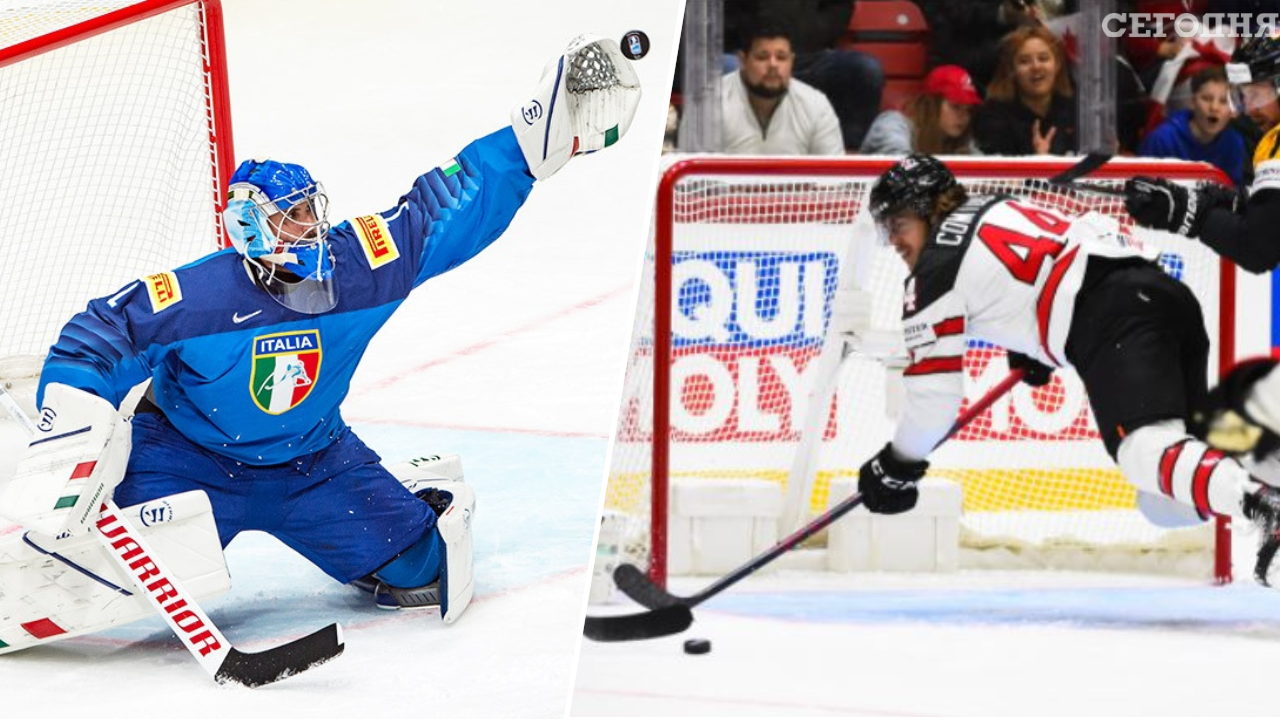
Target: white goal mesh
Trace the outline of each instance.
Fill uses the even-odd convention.
[[[665,537],[667,483],[680,477],[768,479],[785,484],[804,426],[806,395],[816,379],[812,362],[821,350],[837,277],[848,258],[852,224],[876,177],[893,162],[886,158],[766,159],[682,158],[670,163],[660,183],[653,244],[648,254],[610,470],[606,507],[634,518],[631,553],[647,557],[656,576],[664,575],[665,549],[650,539]],[[1183,531],[1163,531],[1147,523],[1136,510],[1135,494],[1104,451],[1079,378],[1065,370],[1043,389],[1019,385],[934,454],[930,473],[957,481],[963,489],[962,562],[1003,566],[1121,567],[1207,576],[1228,572],[1226,532],[1214,523]],[[1135,228],[1118,196],[1067,191],[1045,181],[1073,164],[1064,159],[950,158],[946,162],[973,194],[1017,194],[1075,217],[1093,211],[1115,219],[1130,236],[1161,249],[1161,266],[1191,287],[1203,305],[1214,347],[1210,375],[1231,355],[1233,269],[1197,242]],[[816,480],[807,510],[814,515],[840,499],[827,497],[833,478],[856,476],[858,467],[891,437],[894,423],[885,417],[884,368],[876,361],[853,358],[845,363],[816,456]],[[869,272],[877,327],[899,325],[905,266],[891,248],[877,248]],[[1134,174],[1153,174],[1188,183],[1221,176],[1203,164],[1115,159],[1088,181],[1113,187]],[[973,341],[965,358],[968,399],[975,400],[1009,373],[1001,350]]]
[[[105,295],[135,278],[176,267],[218,248],[222,237],[218,215],[221,179],[232,158],[218,2],[126,2],[119,0],[0,1],[0,289],[0,356],[45,354],[63,323],[95,296]]]

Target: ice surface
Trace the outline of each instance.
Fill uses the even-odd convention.
[[[1274,716],[1271,694],[1251,680],[1273,657],[1280,639],[1280,594],[1243,582],[1222,588],[1176,580],[1115,575],[985,571],[927,576],[864,574],[848,578],[787,572],[749,580],[694,610],[695,624],[683,635],[634,643],[602,644],[584,640],[572,711],[573,716],[1047,716]],[[687,656],[680,646],[689,637],[709,638],[713,647],[709,655]],[[686,596],[709,584],[710,578],[681,578],[674,591]],[[591,607],[591,614],[621,611],[617,608]]]

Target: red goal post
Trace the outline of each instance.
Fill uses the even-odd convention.
[[[845,239],[872,183],[895,159],[878,157],[774,158],[690,156],[670,158],[659,182],[652,244],[647,255],[619,420],[611,456],[606,508],[632,516],[637,531],[627,544],[633,559],[644,559],[654,580],[666,582],[668,499],[673,476],[769,478],[784,483],[798,440],[805,372],[819,350]],[[1025,388],[937,452],[935,470],[964,487],[966,523],[991,520],[995,525],[962,532],[980,543],[1021,534],[1026,545],[1078,544],[1087,555],[1098,542],[1138,553],[1171,553],[1168,565],[1206,567],[1219,583],[1231,577],[1229,524],[1221,519],[1198,535],[1148,530],[1133,508],[1133,493],[1105,454],[1074,374],[1064,376],[1042,391]],[[1070,159],[949,157],[945,162],[972,191],[1019,193],[1074,216],[1094,211],[1117,222],[1126,234],[1161,249],[1164,268],[1193,287],[1203,306],[1213,347],[1209,373],[1215,377],[1234,360],[1234,267],[1197,242],[1135,228],[1117,196],[1067,191],[1046,182],[1075,163]],[[877,394],[876,363],[847,363],[820,445],[823,457],[809,510],[825,508],[830,479],[853,474],[893,427],[841,408]],[[1088,176],[1087,182],[1116,187],[1133,175],[1154,175],[1189,184],[1208,180],[1230,184],[1222,173],[1203,163],[1117,158]],[[876,254],[876,324],[891,324],[900,312],[902,263],[888,250]],[[970,399],[991,385],[1001,351],[973,341],[966,357]],[[1001,466],[1028,457],[1027,468]],[[1040,497],[1017,497],[1025,486]]]

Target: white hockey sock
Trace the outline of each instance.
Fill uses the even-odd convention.
[[[1169,420],[1139,428],[1123,439],[1118,452],[1118,461],[1126,478],[1141,490],[1168,497],[1194,508],[1205,520],[1215,513],[1243,518],[1242,501],[1244,494],[1255,481],[1236,460],[1187,434],[1184,423],[1179,420]]]

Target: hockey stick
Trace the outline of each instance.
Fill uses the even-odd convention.
[[[1073,166],[1049,179],[1050,184],[1069,185],[1100,168],[1113,158],[1112,154],[1095,152],[1088,154]]]
[[[842,335],[828,334],[817,357],[813,362],[815,381],[808,395],[806,416],[787,481],[780,527],[782,532],[793,532],[807,520],[811,502],[814,477],[813,466],[815,451],[820,445],[828,421],[831,403],[841,371],[852,352],[849,340]],[[836,290],[854,289],[865,290],[876,243],[876,231],[865,201],[852,226],[847,259],[838,276]]]
[[[648,639],[681,633],[693,623],[692,609],[752,574],[862,504],[861,496],[855,493],[772,547],[692,596],[682,597],[673,595],[650,581],[643,571],[631,564],[620,565],[615,571],[614,578],[618,588],[631,598],[651,610],[636,614],[585,618],[584,635],[590,639],[604,642]],[[1018,368],[967,409],[956,421],[938,446],[953,436],[1021,381],[1024,371]]]
[[[1090,183],[1079,182],[1079,179],[1088,175],[1100,168],[1112,159],[1113,155],[1101,153],[1090,153],[1070,168],[1048,179],[1048,184],[1073,189],[1079,191],[1112,196],[1121,196],[1125,194],[1123,189]]]
[[[277,647],[254,653],[242,652],[231,645],[175,576],[166,567],[112,500],[102,502],[95,534],[121,570],[129,577],[139,594],[144,595],[200,664],[219,684],[235,683],[249,687],[259,687],[305,671],[340,655],[344,649],[341,627],[335,623],[315,632]],[[38,432],[35,426],[4,388],[0,386],[0,403],[31,438]]]

